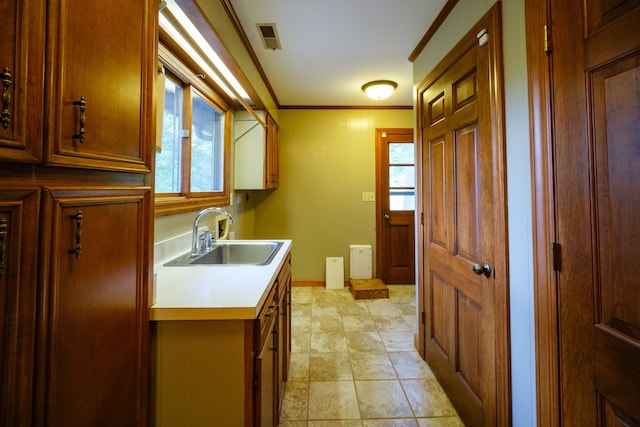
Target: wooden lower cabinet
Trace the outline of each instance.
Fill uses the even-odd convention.
[[[287,380],[291,351],[291,257],[289,256],[285,261],[285,263],[278,276],[279,289],[278,306],[278,340],[277,369],[276,373],[277,381],[277,388],[276,392],[278,397],[276,408],[277,412],[276,417],[279,420],[281,416],[281,409],[284,393],[285,384]]]
[[[43,243],[39,266],[43,274],[41,288],[40,327],[38,337],[36,388],[36,425],[57,426],[142,426],[147,424],[148,379],[148,303],[147,299],[149,250],[149,226],[151,197],[149,188],[137,189],[45,190],[43,194],[41,239]]]
[[[40,199],[40,188],[20,188],[0,189],[0,426],[26,427],[32,425],[32,392],[36,324],[37,270],[33,267],[37,264],[38,246],[38,215]]]
[[[274,427],[278,425],[285,381],[291,346],[291,328],[290,309],[281,312],[281,307],[289,307],[283,297],[290,294],[291,285],[290,266],[291,258],[289,254],[257,318],[252,320],[193,320],[155,321],[152,325],[155,358],[154,399],[155,427],[207,427],[214,426],[237,427]]]
[[[278,423],[278,377],[279,334],[278,323],[274,317],[267,332],[265,341],[257,354],[255,362],[255,414],[254,426],[276,426]],[[278,315],[278,310],[275,310],[273,314]]]

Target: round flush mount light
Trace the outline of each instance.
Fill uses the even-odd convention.
[[[374,100],[381,100],[389,97],[397,87],[397,83],[389,80],[378,80],[367,83],[362,86],[362,89],[368,97]]]

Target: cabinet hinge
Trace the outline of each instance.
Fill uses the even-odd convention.
[[[543,49],[545,53],[549,55],[552,51],[551,42],[551,38],[548,25],[544,25],[543,30]]]
[[[553,271],[561,272],[561,245],[557,243],[552,243],[551,246],[551,262]]]

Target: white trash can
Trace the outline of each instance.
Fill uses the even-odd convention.
[[[326,257],[326,289],[344,289],[344,266],[343,257]]]

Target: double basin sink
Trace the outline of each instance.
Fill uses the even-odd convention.
[[[274,258],[283,243],[275,241],[253,241],[231,240],[218,240],[213,245],[210,250],[196,256],[189,253],[174,259],[164,264],[166,266],[195,266],[218,265],[268,265]]]

